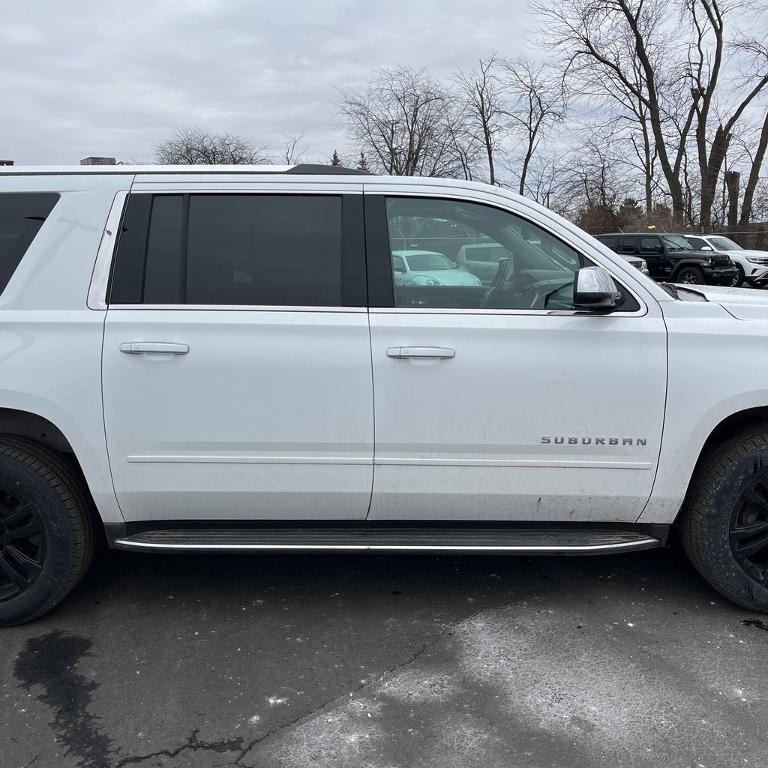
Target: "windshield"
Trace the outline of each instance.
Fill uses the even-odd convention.
[[[730,251],[743,250],[742,247],[727,237],[721,236],[717,236],[715,237],[710,237],[709,242],[719,251]]]
[[[688,241],[682,236],[676,235],[662,235],[663,239],[669,251],[670,250],[690,250],[693,248]]]
[[[454,269],[454,265],[443,254],[437,253],[420,253],[418,254],[411,254],[406,257],[410,271],[433,271]]]

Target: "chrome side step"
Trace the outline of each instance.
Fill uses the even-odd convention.
[[[289,527],[273,526],[213,528],[168,528],[143,531],[113,539],[113,545],[121,549],[153,551],[272,551],[353,552],[444,552],[534,554],[603,554],[650,549],[662,546],[663,541],[642,531],[605,527],[572,527],[556,528],[506,527],[392,526],[373,524],[369,526],[345,527],[333,526]]]

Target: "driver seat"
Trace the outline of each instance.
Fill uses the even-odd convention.
[[[514,274],[514,262],[512,258],[503,258],[499,260],[497,271],[481,303],[481,308],[505,308],[509,302],[504,301],[504,297],[508,290],[507,284],[509,280]]]

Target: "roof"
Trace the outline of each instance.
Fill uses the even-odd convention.
[[[295,174],[318,175],[368,175],[366,172],[344,167],[318,164],[299,164],[295,165],[117,165],[29,166],[0,166],[0,175],[110,175],[163,174],[197,174],[206,173],[229,174]]]

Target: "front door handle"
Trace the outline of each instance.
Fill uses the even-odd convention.
[[[455,350],[451,348],[435,347],[424,347],[410,346],[408,347],[393,347],[387,348],[386,353],[388,357],[396,359],[409,359],[420,358],[443,359],[450,359],[455,357]]]
[[[127,354],[155,354],[178,355],[183,355],[189,353],[189,348],[188,344],[160,342],[125,342],[120,345],[120,351]]]

